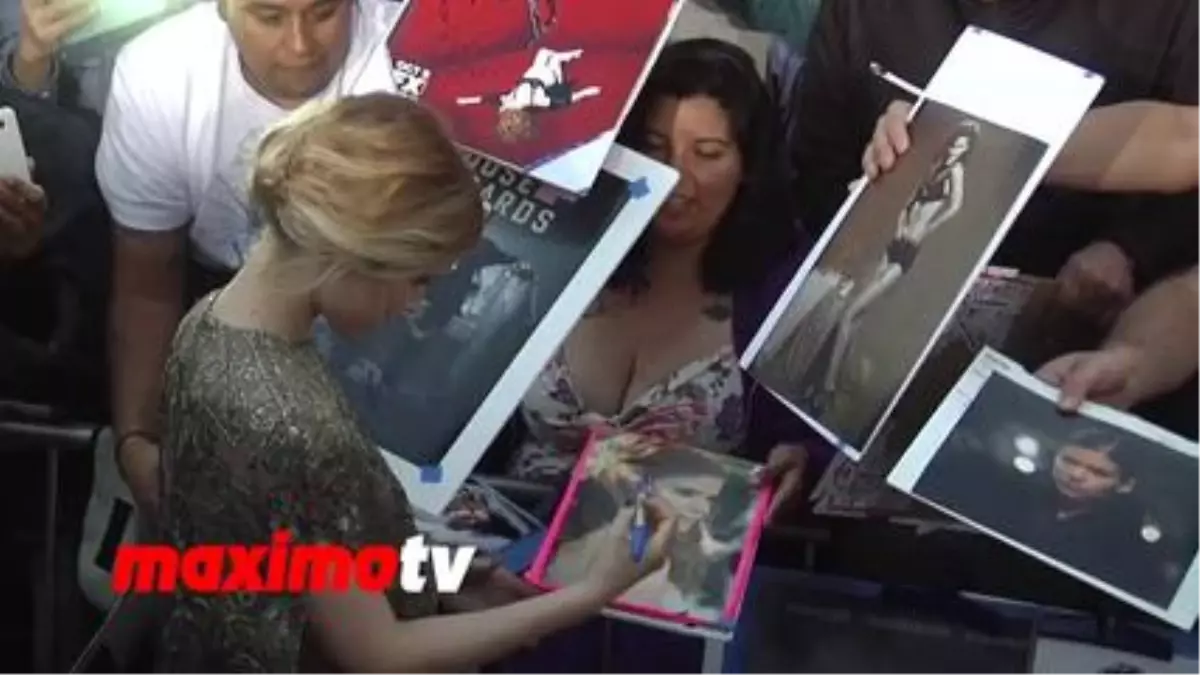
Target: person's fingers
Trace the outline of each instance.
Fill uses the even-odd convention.
[[[644,571],[652,571],[658,569],[665,561],[667,548],[675,535],[677,520],[673,517],[658,520],[655,524],[655,530],[648,547],[646,558],[642,562]]]
[[[874,150],[873,143],[869,143],[864,150],[861,160],[862,169],[868,180],[873,180],[879,175],[879,170],[874,158]],[[854,183],[851,183],[851,190],[853,189]]]
[[[895,117],[905,121],[906,123],[913,107],[908,101],[897,99],[890,102],[885,111],[885,116]]]
[[[630,533],[635,509],[623,508],[625,509],[619,509],[610,526],[611,534],[615,537],[628,537]]]
[[[0,238],[11,241],[13,238],[17,238],[24,235],[24,226],[16,211],[0,200]]]
[[[773,523],[781,511],[792,503],[800,489],[803,476],[803,467],[795,467],[794,469],[785,473],[779,482],[767,512],[766,519],[768,523]]]
[[[26,236],[34,237],[43,220],[46,206],[41,189],[19,180],[14,186],[10,209],[17,221],[20,231]]]
[[[63,16],[48,25],[46,33],[54,42],[59,42],[67,36],[87,24],[94,17],[94,10],[90,4],[84,3],[73,7]]]
[[[1067,266],[1061,271],[1056,281],[1057,293],[1057,298],[1060,303],[1069,307],[1073,307],[1079,305],[1083,295],[1080,276],[1069,262]]]
[[[890,170],[895,160],[894,150],[890,143],[886,127],[888,123],[886,114],[878,120],[869,147],[873,155],[873,161],[881,172]]]
[[[1046,363],[1036,371],[1035,376],[1047,383],[1056,387],[1060,387],[1063,381],[1066,376],[1074,366],[1080,355],[1076,353],[1071,353],[1056,358]]]
[[[22,180],[16,180],[9,182],[9,188],[16,198],[29,204],[42,205],[45,201],[45,194],[43,189],[36,185]]]
[[[885,115],[883,129],[889,148],[899,155],[908,151],[910,143],[907,118],[908,108],[891,110]]]
[[[1060,408],[1065,411],[1074,412],[1086,401],[1108,402],[1110,398],[1120,393],[1122,382],[1111,370],[1109,361],[1102,352],[1080,357],[1063,377],[1060,387]]]
[[[792,464],[788,451],[782,446],[775,446],[768,455],[767,460],[758,472],[758,476],[761,482],[768,482],[776,480],[780,478],[791,468]]]

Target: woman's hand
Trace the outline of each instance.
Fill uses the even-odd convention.
[[[868,179],[873,180],[892,169],[901,155],[908,151],[911,145],[911,141],[908,131],[908,123],[913,104],[897,99],[891,103],[885,112],[877,121],[874,133],[863,154],[862,167]]]
[[[808,450],[801,444],[779,444],[772,449],[765,465],[760,471],[758,478],[761,484],[771,484],[776,489],[767,514],[767,524],[774,524],[778,514],[793,506],[799,499],[805,470],[808,460]]]
[[[657,570],[664,564],[667,546],[675,534],[676,523],[674,518],[665,518],[651,501],[646,501],[647,522],[653,531],[644,558],[640,561],[635,560],[632,553],[631,536],[634,514],[634,508],[622,508],[610,526],[593,574],[582,583],[592,584],[600,595],[609,600],[616,598],[645,577]]]

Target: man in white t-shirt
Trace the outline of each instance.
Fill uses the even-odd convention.
[[[246,198],[249,160],[264,129],[307,100],[394,89],[385,40],[406,5],[386,0],[221,0],[201,3],[153,27],[128,44],[117,57],[96,165],[97,178],[117,226],[114,236],[114,278],[110,330],[113,422],[121,471],[142,511],[152,514],[158,496],[158,407],[163,369],[171,338],[186,305],[225,281],[239,267],[256,235],[253,211]]]

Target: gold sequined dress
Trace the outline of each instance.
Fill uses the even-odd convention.
[[[267,544],[275,530],[291,529],[294,543],[334,542],[351,547],[387,543],[399,546],[416,531],[405,493],[363,431],[313,345],[224,324],[211,314],[211,295],[198,303],[180,324],[166,369],[161,532],[167,543],[182,548],[198,544]],[[287,672],[325,667],[305,638],[308,611],[301,596],[285,594],[198,594],[179,591],[159,640],[158,669],[176,672]],[[418,617],[436,612],[438,603],[432,589],[425,594],[407,595],[397,587],[388,596],[398,617]]]

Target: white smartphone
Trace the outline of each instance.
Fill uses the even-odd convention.
[[[26,152],[16,113],[11,107],[0,108],[0,178],[16,178],[26,181],[31,181],[28,156]]]

